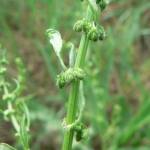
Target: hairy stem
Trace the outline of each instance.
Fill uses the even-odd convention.
[[[70,94],[69,98],[68,107],[66,121],[67,124],[70,124],[74,122],[76,118],[76,114],[78,107],[77,109],[78,99],[79,87],[80,81],[74,81],[72,84],[71,91],[70,89]],[[87,52],[89,41],[86,34],[82,35],[82,36],[78,52],[77,57],[75,64],[76,69],[77,68],[79,68],[77,67],[82,68],[84,64],[85,58]],[[72,148],[72,144],[73,140],[74,130],[68,130],[70,131],[66,131],[64,138],[62,149],[63,150],[71,150]],[[89,19],[90,20],[92,16],[92,13],[89,6],[88,8],[87,15],[87,19]]]

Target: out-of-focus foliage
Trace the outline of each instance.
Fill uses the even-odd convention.
[[[85,122],[89,128],[89,140],[82,143],[74,143],[74,150],[99,150],[103,149],[110,150],[148,150],[150,146],[150,73],[149,69],[150,67],[149,55],[150,57],[150,22],[150,5],[149,0],[113,0],[102,16],[99,20],[106,28],[107,34],[107,39],[102,43],[97,43],[89,48],[88,59],[89,60],[86,64],[88,76],[85,81],[86,107],[84,114]],[[58,28],[66,42],[72,40],[77,48],[80,36],[73,31],[72,27],[75,21],[81,18],[84,13],[85,7],[79,0],[74,1],[72,0],[0,0],[0,43],[6,47],[11,67],[9,69],[10,75],[15,76],[14,63],[15,56],[20,56],[26,65],[27,71],[27,87],[24,95],[30,94],[31,97],[28,103],[31,120],[31,141],[30,145],[32,150],[55,150],[59,149],[62,142],[62,128],[61,123],[65,114],[67,98],[67,92],[58,90],[55,85],[56,75],[60,68],[59,64],[57,64],[55,55],[49,43],[46,38],[45,34],[46,28]],[[10,124],[4,121],[0,121],[0,143],[7,143],[11,145],[16,145],[12,132],[13,129]],[[62,52],[64,56],[66,65],[69,62],[67,54],[70,49],[63,47]],[[0,119],[2,120],[1,114]]]

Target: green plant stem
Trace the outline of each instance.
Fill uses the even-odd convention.
[[[67,113],[66,122],[68,124],[70,124],[74,122],[76,118],[76,114],[78,107],[77,109],[78,99],[79,87],[80,81],[74,81],[72,84],[72,86],[70,92],[68,105],[68,109]],[[82,36],[78,52],[77,58],[75,63],[75,67],[80,68],[82,68],[84,64],[85,60],[85,58],[87,51],[89,43],[89,41],[87,37],[88,36],[84,34],[83,36],[82,34]],[[72,148],[72,144],[73,140],[74,130],[70,130],[65,132],[64,139],[63,143],[62,150],[71,150]],[[87,19],[91,19],[92,15],[92,13],[90,9],[90,7],[88,7],[87,15]]]

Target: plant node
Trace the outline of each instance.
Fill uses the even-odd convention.
[[[71,68],[67,69],[66,71],[64,71],[57,76],[57,83],[56,83],[60,89],[61,88],[62,88],[66,85],[72,82],[72,81],[83,80],[85,76],[85,72],[80,68]]]

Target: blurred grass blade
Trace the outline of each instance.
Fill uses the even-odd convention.
[[[16,149],[9,145],[5,143],[0,143],[0,150],[16,150]]]

